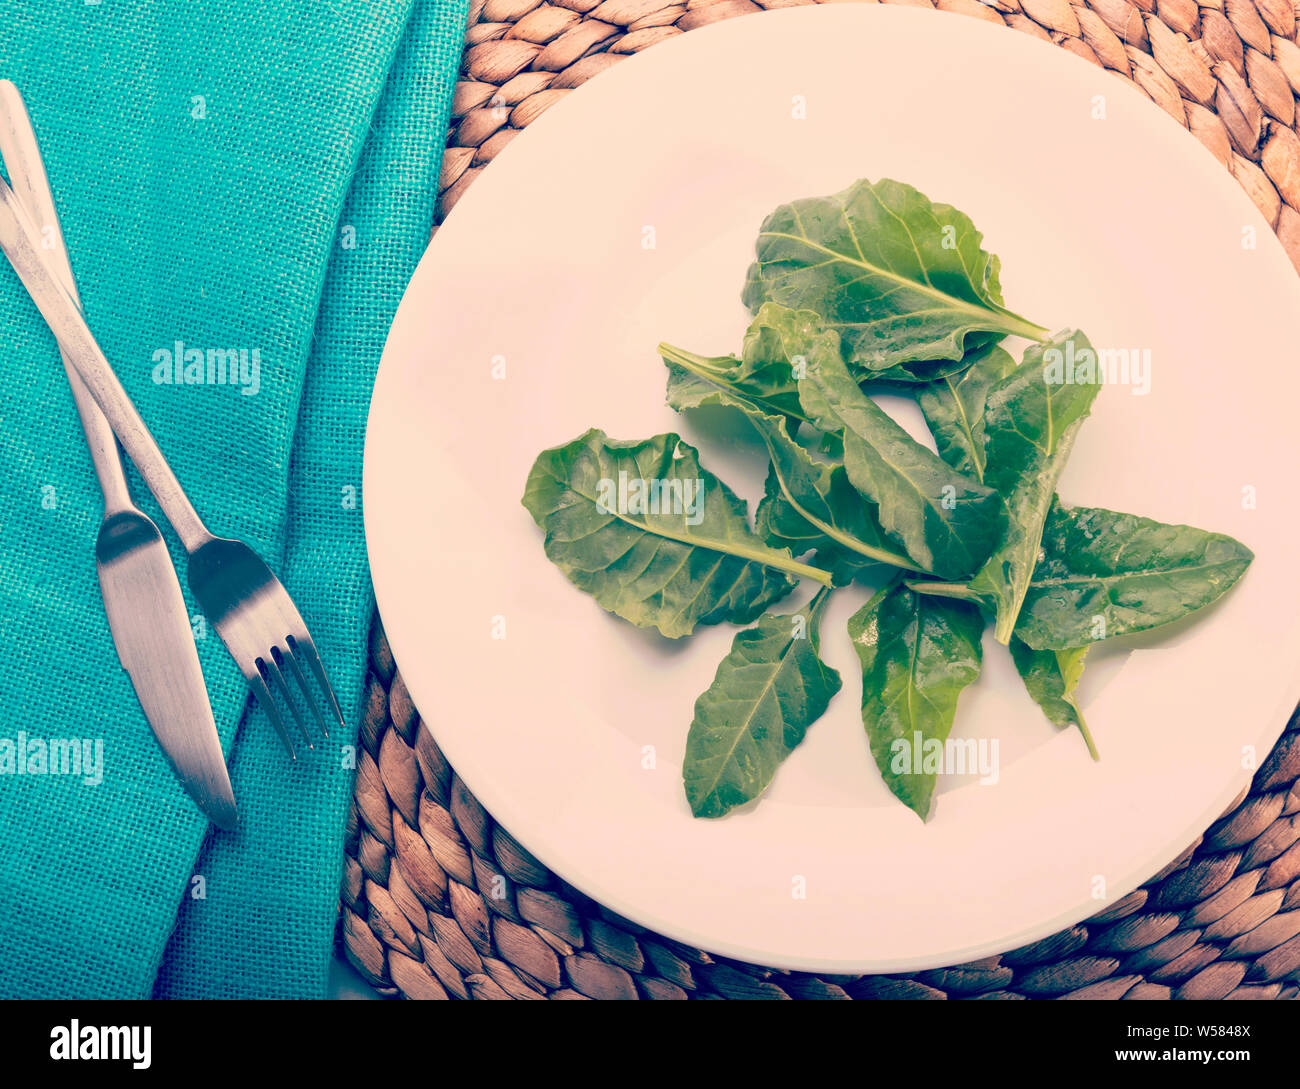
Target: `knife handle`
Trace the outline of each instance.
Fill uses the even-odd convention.
[[[186,548],[191,553],[212,538],[188,499],[162,452],[97,343],[76,302],[51,271],[40,252],[36,229],[6,182],[0,179],[0,251],[7,257],[63,350],[65,362],[70,363],[84,382]]]
[[[62,230],[32,122],[19,89],[10,80],[0,80],[0,157],[7,167],[15,192],[24,202],[41,232],[48,263],[69,295],[81,305]],[[104,496],[106,514],[133,506],[116,439],[111,427],[75,369],[64,357],[64,366],[90,454]]]

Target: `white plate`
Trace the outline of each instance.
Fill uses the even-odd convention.
[[[1128,85],[1045,43],[971,19],[887,6],[797,8],[723,23],[654,47],[570,95],[519,137],[471,188],[434,239],[407,292],[385,353],[371,410],[365,473],[366,526],[379,607],[403,677],[450,762],[492,815],[559,875],[632,920],[705,949],[775,966],[828,971],[900,971],[947,964],[1004,950],[1087,917],[1151,876],[1221,812],[1277,737],[1300,691],[1300,564],[1295,562],[1299,284],[1281,248],[1237,184],[1192,138]],[[1103,389],[1060,486],[1064,498],[1230,532],[1258,553],[1242,584],[1195,623],[1099,651],[1081,692],[1103,759],[1092,764],[1076,734],[1055,731],[1024,692],[1004,650],[987,639],[985,676],[960,700],[956,736],[998,739],[1002,764],[996,785],[946,781],[928,825],[892,799],[871,763],[858,715],[860,676],[843,628],[867,590],[838,593],[822,628],[826,658],[844,674],[844,690],[756,807],[715,822],[690,818],[679,772],[692,707],[736,634],[725,625],[673,644],[605,614],[544,559],[541,536],[519,501],[534,456],[597,425],[619,439],[677,430],[701,447],[703,462],[755,501],[764,466],[741,438],[721,442],[665,408],[660,338],[709,354],[737,349],[747,320],[738,297],[760,219],[782,200],[834,192],[861,176],[899,178],[968,212],[1001,258],[1008,305],[1045,326],[1081,326],[1097,344],[1152,350],[1150,393],[1115,384]]]

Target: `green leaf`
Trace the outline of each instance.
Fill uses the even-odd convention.
[[[932,202],[913,187],[886,178],[877,183],[861,180],[833,196],[797,200],[776,209],[762,225],[742,299],[752,311],[770,300],[788,307],[815,311],[843,336],[845,357],[858,379],[892,368],[922,364],[922,372],[936,361],[961,359],[972,337],[984,343],[1010,334],[1042,340],[1047,331],[1002,307],[997,258],[981,249],[982,237],[968,217],[950,206]]]
[[[1039,553],[1043,526],[1059,480],[1080,427],[1102,385],[1095,351],[1079,331],[1060,334],[1048,344],[1030,347],[1020,367],[988,391],[984,418],[986,463],[983,479],[1001,494],[1009,514],[1003,539],[969,586],[986,597],[995,613],[995,638],[1003,644],[1008,643],[1020,612]]]
[[[985,462],[985,409],[987,395],[992,386],[1008,376],[1016,367],[1012,357],[998,345],[986,347],[975,353],[968,368],[959,374],[947,376],[918,388],[918,401],[935,440],[939,456],[949,465],[976,480],[983,481]]]
[[[824,431],[843,432],[845,472],[853,486],[878,507],[878,524],[901,545],[916,569],[950,580],[969,576],[982,564],[1002,535],[1002,504],[994,490],[962,475],[916,441],[860,390],[835,349],[833,333],[815,340],[808,356],[806,379],[800,383],[800,398],[806,414]]]
[[[743,408],[755,407],[800,421],[804,418],[798,395],[796,369],[801,371],[800,354],[804,347],[823,330],[819,316],[809,311],[796,311],[769,303],[761,308],[745,334],[741,356],[706,357],[661,342],[658,349],[669,371],[666,402],[677,412],[713,404]]]
[[[984,625],[980,611],[968,603],[916,594],[898,580],[878,593],[849,621],[848,632],[860,660],[863,676],[862,716],[873,757],[890,790],[924,820],[928,817],[937,776],[933,766],[927,772],[923,759],[918,767],[915,757],[944,744],[950,732],[961,691],[977,679],[981,666],[981,638]]]
[[[1082,674],[1088,646],[1062,650],[1034,650],[1014,636],[1009,645],[1011,655],[1031,697],[1041,706],[1049,720],[1058,727],[1077,726],[1094,760],[1099,758],[1095,744],[1074,694]]]
[[[782,526],[790,526],[792,514],[797,514],[817,535],[815,548],[836,549],[856,557],[857,563],[878,563],[913,570],[917,564],[889,540],[879,524],[876,505],[863,497],[852,485],[843,466],[817,461],[788,435],[786,420],[754,411],[749,416],[768,449],[772,461],[768,481],[774,481],[777,489],[771,505],[780,504],[780,511],[769,511],[763,521],[770,527],[776,519]],[[794,539],[812,539],[806,530]],[[771,538],[759,531],[770,544]]]
[[[987,333],[966,338],[965,354],[955,360],[945,360],[927,363],[917,363],[899,364],[879,370],[857,373],[860,382],[883,383],[886,387],[897,385],[900,392],[931,384],[944,377],[961,375],[970,367],[972,360],[997,342],[987,340]]]
[[[755,511],[755,527],[758,534],[765,542],[775,548],[788,548],[794,556],[801,557],[812,551],[810,562],[815,566],[826,570],[831,574],[833,587],[843,587],[879,565],[857,552],[844,549],[810,523],[797,508],[786,499],[773,466],[769,465],[769,470],[765,483],[765,494]],[[859,503],[865,501],[848,485]]]
[[[791,424],[806,420],[797,401],[798,379],[806,375],[808,353],[823,351],[834,354],[838,335],[822,330],[815,315],[767,304],[749,328],[742,359],[690,357],[689,368],[677,364],[686,354],[661,343],[660,350],[669,365],[668,403],[676,410],[713,406],[734,407],[742,411],[761,436],[772,459],[766,496],[756,515],[757,530],[768,544],[788,548],[797,556],[816,548],[817,566],[834,569],[836,586],[852,580],[864,565],[878,563],[914,569],[917,565],[885,535],[877,522],[875,505],[862,497],[849,482],[843,467],[818,461],[790,436]],[[786,388],[795,392],[796,406],[792,411],[786,399]],[[833,445],[843,447],[837,435]]]
[[[821,716],[842,684],[839,674],[819,658],[819,629],[822,612],[831,592],[823,588],[805,609],[791,615],[763,617],[755,628],[739,633],[709,688],[698,698],[688,736],[683,769],[684,790],[695,817],[721,817],[733,808],[753,800],[767,788],[780,764],[804,738],[809,726]]]
[[[1164,524],[1141,516],[1088,507],[1063,508],[1058,502],[1049,513],[1042,537],[1043,556],[1034,570],[1015,629],[1016,636],[1034,649],[1081,647],[1098,640],[1149,629],[1178,620],[1218,599],[1236,583],[1254,558],[1250,549],[1232,537],[1187,526]]]
[[[671,639],[690,634],[698,624],[750,622],[794,587],[796,577],[808,577],[829,586],[830,574],[794,560],[787,551],[769,548],[749,527],[746,506],[723,482],[700,467],[697,451],[672,433],[641,441],[617,442],[594,428],[572,442],[540,453],[530,472],[522,502],[545,533],[545,553],[577,587],[593,595],[601,607],[642,627],[654,627]]]

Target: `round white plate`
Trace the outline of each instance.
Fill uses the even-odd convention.
[[[365,474],[366,527],[378,604],[403,677],[451,764],[494,817],[559,875],[632,920],[708,950],[776,966],[827,971],[901,971],[947,964],[1005,950],[1093,914],[1155,873],[1221,812],[1274,742],[1300,692],[1300,565],[1295,558],[1300,285],[1279,244],[1236,183],[1195,140],[1128,85],[1056,48],[969,18],[876,5],[791,9],[727,22],[657,45],[570,95],[514,141],[471,188],[436,235],[406,294],[387,347],[371,407]],[[826,659],[843,674],[845,688],[757,805],[715,822],[691,819],[679,774],[692,708],[736,634],[725,625],[673,643],[607,615],[551,566],[519,497],[535,455],[594,426],[628,440],[676,429],[701,449],[702,462],[755,502],[766,465],[740,429],[723,438],[666,409],[659,339],[711,354],[737,349],[748,319],[738,299],[760,220],[781,202],[888,175],[968,212],[1002,261],[1007,304],[1042,325],[1082,327],[1097,345],[1151,351],[1150,386],[1108,384],[1083,431],[1060,488],[1063,498],[1229,532],[1254,548],[1258,559],[1232,594],[1189,624],[1098,649],[1081,692],[1103,759],[1094,765],[1077,735],[1052,728],[1024,691],[1004,650],[986,637],[984,676],[960,701],[955,735],[998,742],[997,782],[945,781],[928,824],[892,799],[871,762],[858,713],[861,680],[843,625],[869,593],[857,586],[833,598],[821,633]],[[921,435],[915,408],[898,399],[888,406]]]

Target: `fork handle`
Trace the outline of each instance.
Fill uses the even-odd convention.
[[[8,169],[13,189],[41,231],[47,262],[78,306],[80,302],[60,223],[34,129],[21,93],[11,81],[0,79],[0,157]],[[104,495],[106,515],[133,506],[115,435],[76,370],[65,361],[65,369],[95,471]]]
[[[0,251],[5,254],[58,341],[66,362],[74,367],[109,422],[130,459],[134,463],[187,550],[191,553],[212,537],[197,514],[160,449],[96,341],[78,305],[45,262],[37,244],[38,233],[7,183],[0,177]]]

